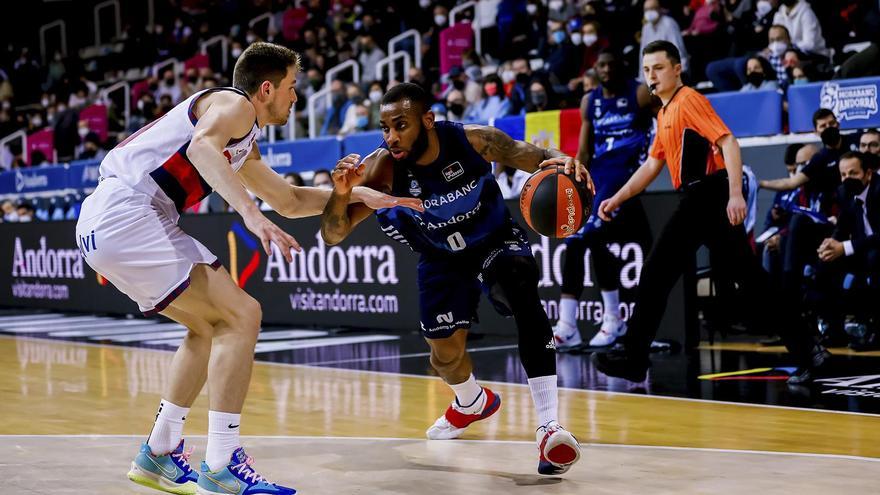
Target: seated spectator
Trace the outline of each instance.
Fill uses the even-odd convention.
[[[868,167],[876,170],[877,161],[876,157],[880,156],[880,131],[872,128],[864,131],[859,138],[859,152],[860,152],[866,155],[873,155],[873,158],[865,162]]]
[[[528,95],[528,88],[530,83],[532,71],[529,62],[526,58],[521,57],[511,61],[511,69],[514,74],[514,83],[511,87],[509,92],[510,110],[510,115],[520,115],[524,114]]]
[[[545,61],[544,69],[549,75],[550,81],[558,91],[564,91],[569,81],[578,75],[580,65],[571,62],[578,59],[578,51],[571,41],[564,23],[548,21],[548,35],[547,44],[543,52]]]
[[[708,0],[696,9],[689,27],[681,33],[689,54],[691,75],[701,81],[704,77],[706,64],[726,54],[728,45],[723,27],[723,12],[717,0]]]
[[[816,15],[808,2],[804,0],[782,0],[782,4],[773,19],[773,25],[782,25],[789,31],[793,46],[805,54],[827,57],[829,53],[822,32],[821,26]]]
[[[716,90],[722,92],[739,90],[747,81],[743,78],[746,74],[746,67],[749,57],[731,57],[711,62],[706,66],[706,74]],[[785,27],[776,25],[769,28],[767,35],[767,46],[757,55],[769,61],[775,72],[777,84],[782,88],[787,87],[790,81],[783,59],[786,52],[791,46],[789,34]]]
[[[31,167],[43,167],[51,165],[44,153],[39,150],[35,150],[31,155]]]
[[[769,62],[762,57],[752,57],[748,59],[746,69],[746,78],[747,82],[739,91],[744,92],[768,90],[778,90],[779,88],[775,75],[775,72]]]
[[[343,126],[339,131],[339,135],[344,136],[353,133],[365,131],[376,128],[370,121],[370,111],[368,106],[362,102],[352,105],[349,109],[348,114]]]
[[[378,47],[375,41],[371,35],[365,34],[360,37],[359,44],[359,49],[358,61],[362,69],[361,80],[371,81],[377,79],[376,67],[377,63],[387,56],[384,51]]]
[[[348,109],[352,104],[347,98],[345,86],[341,80],[336,79],[331,82],[330,89],[330,104],[326,109],[324,120],[320,133],[321,136],[336,135],[342,127],[344,122],[345,116]]]
[[[17,222],[24,223],[33,221],[35,213],[35,209],[33,205],[26,201],[21,201],[17,206],[16,210],[17,216]]]
[[[2,213],[2,222],[18,222],[18,215],[17,210],[15,206],[11,200],[5,200],[0,207],[0,213]]]
[[[880,320],[880,307],[876,303],[880,287],[880,181],[873,180],[873,171],[865,166],[862,153],[848,152],[840,157],[839,170],[844,195],[841,199],[841,211],[832,236],[823,240],[818,251],[821,262],[817,275],[817,288],[821,293],[819,308],[819,316],[824,318],[838,330],[842,324],[846,309],[852,309],[851,301],[846,301],[841,290],[845,274],[855,275],[859,285],[865,287],[867,293],[864,302],[868,302],[864,316],[871,320],[873,332]]]
[[[446,119],[452,121],[459,122],[463,122],[466,108],[466,101],[462,92],[458,90],[453,90],[447,94],[445,105],[447,111],[446,114]]]
[[[549,110],[553,109],[553,101],[551,101],[551,95],[553,94],[549,88],[542,82],[540,78],[535,78],[530,85],[529,90],[529,100],[526,106],[526,112],[535,112]]]
[[[322,188],[331,189],[333,188],[332,177],[330,171],[326,169],[320,169],[315,171],[312,180],[312,186]]]
[[[639,54],[643,53],[644,49],[649,43],[659,40],[665,40],[674,44],[678,49],[681,55],[682,71],[689,72],[689,59],[679,25],[673,18],[661,13],[659,0],[645,0],[643,8],[644,12],[644,23],[641,32]],[[639,80],[643,80],[643,75],[639,70]]]
[[[575,45],[583,44],[583,56],[578,74],[581,75],[594,66],[600,52],[611,45],[608,39],[601,31],[599,23],[593,20],[584,23],[579,33],[572,33],[572,41],[575,42],[579,38],[580,42]],[[580,35],[577,39],[575,35]]]
[[[77,157],[78,160],[86,160],[90,159],[101,160],[106,154],[105,150],[101,149],[99,136],[93,132],[89,132],[85,137],[83,141],[82,148]]]
[[[503,84],[499,76],[495,74],[491,74],[485,77],[483,84],[483,94],[481,100],[471,105],[466,114],[464,120],[467,123],[488,123],[491,119],[504,117],[508,115],[509,111],[509,102],[503,91]]]

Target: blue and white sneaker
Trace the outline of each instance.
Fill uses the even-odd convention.
[[[256,494],[279,495],[292,495],[296,493],[295,489],[277,485],[270,482],[255,472],[252,467],[253,459],[245,454],[243,448],[239,447],[233,453],[227,466],[213,473],[204,461],[201,465],[201,472],[198,482],[198,495],[247,495]]]
[[[177,448],[171,453],[157,456],[153,454],[147,443],[142,445],[138,454],[132,463],[128,476],[131,481],[154,489],[180,495],[196,495],[198,475],[188,463],[192,450],[184,452],[184,443],[182,439]]]

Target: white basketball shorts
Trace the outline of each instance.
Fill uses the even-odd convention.
[[[105,178],[98,185],[95,191],[84,201],[76,228],[77,243],[88,265],[136,302],[144,315],[152,315],[162,311],[189,286],[192,266],[200,263],[209,264],[216,270],[220,265],[218,258],[205,246],[184,232],[176,223],[178,217],[172,203],[164,198],[156,198],[135,190],[115,178]]]

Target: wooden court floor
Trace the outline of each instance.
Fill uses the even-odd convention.
[[[535,472],[537,454],[533,435],[535,419],[528,388],[517,384],[490,383],[502,396],[502,410],[488,422],[472,426],[461,441],[424,441],[424,431],[451,401],[452,393],[436,378],[298,366],[257,363],[242,423],[245,446],[269,480],[292,484],[303,493],[373,494],[441,493],[451,489],[471,494],[506,493],[878,493],[876,483],[880,470],[880,419],[871,415],[678,399],[567,389],[560,392],[560,420],[583,444],[584,459],[563,477],[540,478]],[[4,481],[0,493],[44,494],[103,493],[152,493],[127,481],[125,474],[137,447],[147,434],[166,381],[171,352],[0,336],[0,395],[0,473]],[[208,404],[203,393],[190,413],[185,433],[197,450],[194,459],[203,456]]]

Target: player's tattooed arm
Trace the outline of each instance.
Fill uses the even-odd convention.
[[[573,173],[577,181],[586,181],[589,189],[595,193],[595,188],[588,171],[581,162],[556,149],[544,149],[525,142],[513,139],[505,133],[493,127],[474,125],[469,125],[464,127],[469,141],[473,147],[485,160],[496,162],[531,173],[541,168],[554,165],[563,166],[565,175]]]
[[[544,149],[522,141],[515,140],[501,130],[493,127],[477,125],[466,125],[465,129],[468,140],[477,152],[486,160],[492,162],[498,162],[531,173],[537,170],[540,163],[548,159],[565,156],[560,150]]]

